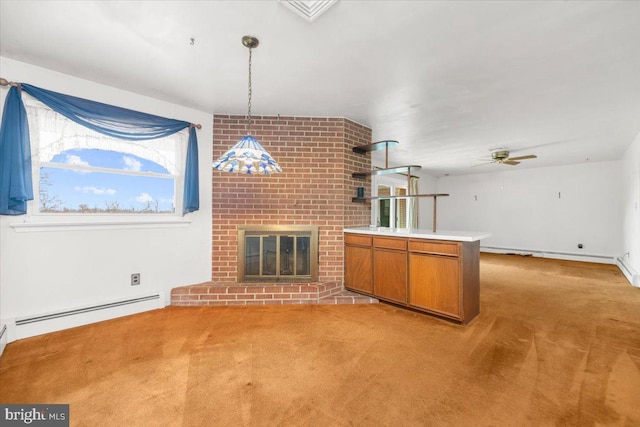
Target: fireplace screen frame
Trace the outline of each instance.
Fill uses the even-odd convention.
[[[318,265],[319,261],[318,238],[318,226],[310,225],[238,225],[238,282],[316,282],[318,279]],[[246,275],[246,237],[264,237],[266,236],[278,236],[277,241],[280,242],[280,236],[303,237],[309,237],[310,275],[298,275],[294,268],[294,274],[290,275],[280,275],[280,250],[275,251],[277,259],[276,264],[276,274],[272,275],[259,274],[257,275]]]

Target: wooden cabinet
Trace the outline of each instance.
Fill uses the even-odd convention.
[[[412,306],[422,309],[431,310],[447,316],[459,317],[460,305],[460,278],[459,261],[457,257],[446,257],[434,255],[415,253],[410,253],[411,278],[410,287],[411,291],[409,301]]]
[[[479,312],[479,241],[467,242],[374,236],[368,235],[345,234],[345,286],[354,291],[372,295],[381,300],[466,323],[473,319]]]
[[[410,267],[409,282],[409,306],[466,323],[479,314],[479,242],[456,242],[409,239],[409,263]]]
[[[373,254],[374,258],[373,271],[374,283],[373,292],[376,297],[398,303],[407,303],[407,243],[406,239],[391,238],[383,237],[373,237],[374,246],[374,250]]]
[[[373,290],[372,244],[372,237],[365,235],[355,235],[347,234],[345,237],[345,287],[355,291],[372,294]]]

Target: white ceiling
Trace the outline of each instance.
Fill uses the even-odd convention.
[[[2,56],[208,112],[246,114],[248,50],[241,44],[242,35],[255,35],[261,41],[253,56],[254,115],[344,116],[373,128],[374,140],[397,139],[401,145],[390,153],[390,165],[417,164],[433,175],[490,172],[513,167],[495,164],[472,168],[495,147],[507,147],[514,156],[535,153],[540,158],[523,162],[519,168],[619,159],[640,130],[640,1],[611,2],[359,1],[341,0],[311,24],[276,1],[0,1],[0,47]],[[20,76],[1,76],[11,80],[20,80]]]

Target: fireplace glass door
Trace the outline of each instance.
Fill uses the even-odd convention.
[[[311,281],[313,275],[312,232],[291,231],[275,232],[271,231],[259,232],[254,230],[250,231],[244,230],[243,246],[241,245],[240,261],[244,261],[244,274],[241,280],[256,281]]]

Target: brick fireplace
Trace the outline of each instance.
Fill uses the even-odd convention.
[[[172,291],[172,303],[179,305],[208,305],[314,303],[320,299],[343,291],[343,228],[370,224],[370,204],[352,203],[357,187],[364,187],[369,192],[370,181],[352,178],[352,172],[371,169],[370,156],[353,153],[352,147],[371,143],[371,129],[344,118],[259,116],[253,118],[252,133],[279,163],[284,172],[270,176],[256,175],[250,176],[213,170],[212,203],[212,267],[211,282],[189,287],[177,288]],[[258,286],[254,283],[238,283],[238,227],[252,225],[302,226],[313,225],[318,226],[318,264],[317,281],[306,283],[274,283]],[[245,135],[245,116],[214,115],[213,161]]]

